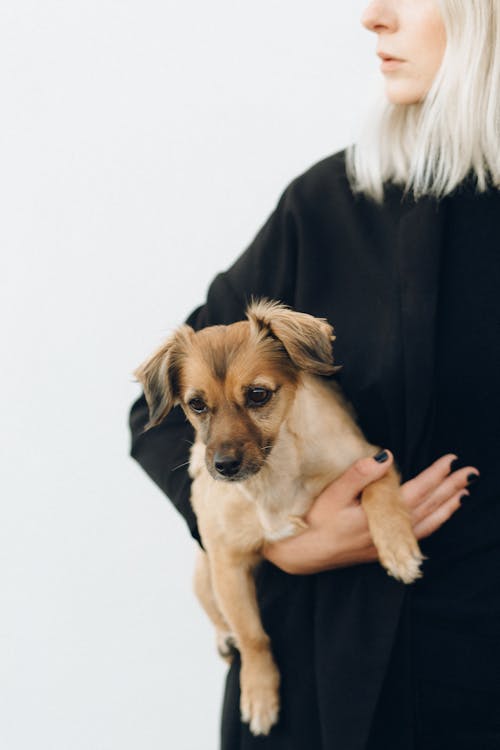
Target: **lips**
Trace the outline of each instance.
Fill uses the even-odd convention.
[[[383,52],[378,52],[377,55],[382,59],[381,70],[383,72],[389,72],[397,69],[405,62],[404,60]]]
[[[404,60],[393,55],[380,51],[376,53],[382,60],[383,61],[391,61],[404,62]]]

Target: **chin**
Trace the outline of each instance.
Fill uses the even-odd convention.
[[[386,85],[385,93],[387,98],[390,103],[395,104],[406,105],[417,104],[425,98],[425,93],[418,87],[407,85],[400,81],[389,82]]]

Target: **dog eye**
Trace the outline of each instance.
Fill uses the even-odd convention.
[[[207,411],[207,407],[204,401],[200,398],[192,398],[188,403],[189,407],[196,413],[203,413]]]
[[[268,402],[272,395],[272,391],[264,388],[255,387],[248,389],[247,394],[247,404],[250,406],[262,406]]]

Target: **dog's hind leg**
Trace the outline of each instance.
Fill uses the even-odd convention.
[[[236,643],[241,655],[241,669],[240,678],[241,696],[240,707],[243,721],[248,722],[254,735],[267,735],[277,720],[279,709],[279,688],[280,676],[271,652],[270,641],[262,626],[256,595],[255,586],[250,560],[244,557],[210,549],[209,556],[214,593],[222,611],[236,639]]]
[[[197,551],[193,581],[193,586],[195,593],[205,612],[215,627],[216,631],[216,639],[217,649],[222,658],[230,662],[232,659],[235,645],[235,641],[230,631],[230,629],[217,604],[214,596],[208,559],[206,553],[200,549]]]

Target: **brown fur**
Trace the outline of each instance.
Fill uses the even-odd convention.
[[[150,409],[149,427],[160,423],[174,404],[179,402],[196,431],[196,440],[191,452],[190,471],[193,481],[191,498],[205,549],[197,561],[194,589],[216,628],[219,650],[226,657],[235,642],[241,654],[241,712],[254,734],[267,734],[277,719],[279,708],[279,674],[259,615],[252,572],[265,542],[293,536],[307,527],[304,517],[315,497],[356,459],[373,454],[378,449],[364,439],[336,383],[321,377],[335,373],[332,354],[333,329],[326,321],[293,311],[275,302],[254,302],[247,311],[247,320],[228,326],[215,326],[196,332],[184,325],[135,372],[143,385]],[[362,501],[379,558],[390,574],[408,583],[418,577],[421,555],[399,493],[399,477],[393,468],[380,480],[373,483],[363,492]]]

